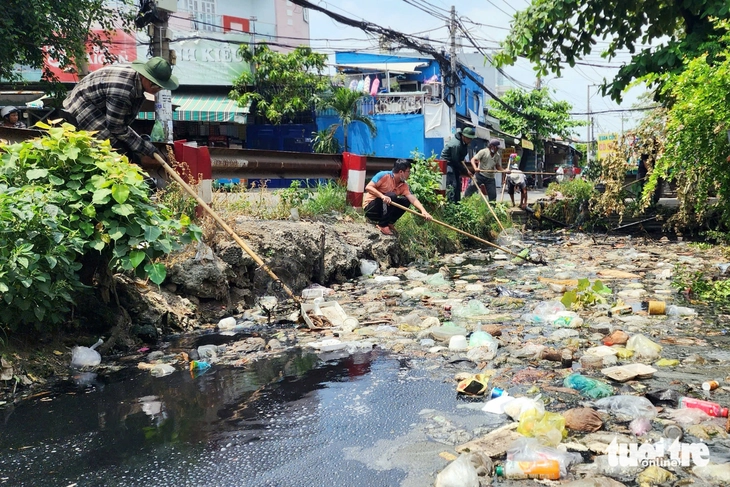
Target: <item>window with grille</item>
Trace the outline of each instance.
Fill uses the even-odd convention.
[[[186,0],[187,10],[192,13],[196,29],[200,31],[221,31],[220,16],[216,16],[216,0]]]

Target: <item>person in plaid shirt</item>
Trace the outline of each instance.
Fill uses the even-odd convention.
[[[129,157],[131,161],[143,165],[156,165],[153,155],[157,152],[155,146],[138,135],[130,126],[137,116],[145,99],[144,92],[154,94],[163,89],[175,90],[179,85],[177,78],[172,73],[172,68],[168,62],[160,57],[154,57],[146,62],[136,61],[129,65],[114,65],[104,67],[85,76],[75,87],[63,102],[65,118],[80,130],[97,131],[96,137],[103,140],[109,139],[115,149]]]

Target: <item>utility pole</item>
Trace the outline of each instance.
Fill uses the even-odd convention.
[[[153,56],[159,56],[166,60],[174,67],[175,61],[174,52],[171,52],[169,47],[170,37],[170,32],[168,26],[169,14],[177,11],[176,2],[158,2],[158,15],[163,22],[150,24],[150,28],[153,29],[152,38],[152,46]],[[155,96],[155,124],[160,123],[163,129],[164,137],[160,142],[171,144],[173,141],[173,127],[172,98],[170,90],[160,90]]]
[[[587,123],[586,127],[587,135],[587,142],[586,161],[586,165],[590,164],[591,141],[590,132],[591,118],[590,113],[591,115],[590,108],[590,89],[592,85],[589,84],[587,87]]]
[[[449,88],[449,92],[454,94],[454,102],[450,109],[450,120],[452,133],[455,134],[456,126],[456,83],[457,79],[456,72],[456,13],[455,6],[451,5],[450,33],[450,65],[451,69],[449,78],[451,79],[455,86]]]

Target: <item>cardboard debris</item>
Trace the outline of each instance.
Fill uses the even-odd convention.
[[[635,363],[626,365],[609,367],[601,370],[602,373],[611,379],[620,382],[624,382],[633,379],[646,379],[652,377],[657,371],[655,368],[641,363]]]
[[[481,452],[490,457],[499,457],[505,454],[515,440],[519,439],[522,435],[515,431],[519,423],[515,422],[506,425],[495,430],[486,435],[456,447],[456,451],[460,453],[477,452]]]

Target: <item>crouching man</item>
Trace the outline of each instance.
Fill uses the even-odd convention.
[[[395,235],[395,223],[403,214],[405,210],[390,205],[391,201],[408,208],[412,203],[421,213],[424,218],[431,220],[432,216],[428,213],[416,197],[412,194],[406,181],[410,175],[411,163],[404,159],[398,159],[395,163],[392,171],[382,171],[376,174],[366,186],[363,201],[363,205],[365,216],[376,224],[379,230],[385,235]]]

